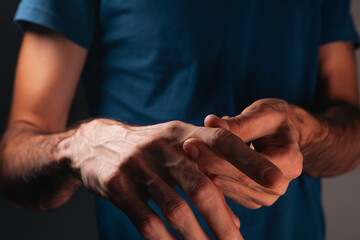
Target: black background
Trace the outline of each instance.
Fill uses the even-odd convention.
[[[32,239],[36,240],[77,239],[98,239],[97,229],[95,220],[94,201],[92,196],[85,190],[81,189],[69,202],[62,207],[54,211],[48,212],[43,212],[17,209],[11,205],[4,199],[0,196],[0,240],[9,240]],[[12,21],[19,0],[0,0],[0,135],[4,132],[10,104],[15,67],[20,44],[21,43],[22,33]],[[70,123],[86,117],[86,110],[84,102],[84,97],[80,90],[73,104]]]

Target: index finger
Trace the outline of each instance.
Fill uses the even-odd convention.
[[[220,157],[225,159],[234,166],[256,182],[265,187],[276,187],[281,181],[283,176],[279,168],[264,157],[252,149],[238,137],[227,130],[222,128],[210,128],[202,127],[194,130],[192,134],[189,138],[197,138],[201,140],[216,154]]]

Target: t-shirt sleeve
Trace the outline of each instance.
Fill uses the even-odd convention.
[[[323,44],[336,41],[354,41],[357,47],[360,43],[359,37],[354,26],[352,18],[350,11],[350,0],[323,0],[322,25],[322,30],[321,43]]]
[[[26,23],[36,24],[51,29],[60,33],[73,42],[87,49],[89,49],[91,45],[94,33],[95,25],[95,16],[96,16],[94,0],[21,0],[14,18],[14,21],[24,30]]]

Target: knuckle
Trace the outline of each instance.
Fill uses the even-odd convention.
[[[211,144],[215,145],[221,143],[225,141],[228,141],[232,139],[234,135],[229,131],[225,129],[221,128],[217,128],[212,135]]]
[[[284,100],[280,99],[276,99],[275,102],[278,107],[284,109],[288,107],[288,103]]]
[[[264,102],[259,103],[259,107],[262,111],[266,111],[273,110],[273,105],[270,103],[266,101],[262,101]]]
[[[183,129],[184,123],[178,120],[174,120],[169,122],[166,125],[165,131],[166,130],[168,132],[172,133],[176,132],[174,133],[181,131],[182,127]]]
[[[170,223],[175,223],[182,222],[186,217],[189,211],[189,208],[185,201],[181,199],[180,199],[170,202],[166,208],[164,213],[167,219]]]
[[[141,145],[139,151],[142,152],[141,150],[148,150],[153,151],[157,149],[167,143],[167,138],[163,136],[155,136],[151,138],[142,146]]]
[[[274,103],[267,100],[260,100],[256,105],[259,110],[259,111],[264,112],[271,112],[275,110],[274,107]]]
[[[139,232],[143,237],[147,239],[153,239],[155,235],[158,228],[159,230],[160,225],[161,225],[159,221],[156,217],[149,215],[151,216],[145,216],[137,223],[137,227]]]
[[[212,176],[211,175],[211,180],[216,186],[221,187],[223,184],[223,180],[221,179],[216,175]]]
[[[244,110],[256,111],[254,112],[263,111],[274,111],[285,110],[290,105],[284,100],[280,99],[268,98],[264,98],[266,99],[261,99],[256,101],[252,104],[246,109]]]
[[[209,181],[208,182],[205,178],[199,180],[191,186],[190,193],[189,192],[190,195],[194,200],[195,201],[204,203],[205,201],[209,201],[210,199],[214,197],[215,193],[217,196],[218,192],[215,186]]]
[[[263,99],[265,100],[260,100],[257,104],[257,109],[258,107],[259,111],[266,113],[273,113],[273,114],[286,112],[289,106],[287,102],[285,100],[277,99]]]
[[[288,156],[290,160],[292,163],[292,173],[293,173],[291,177],[294,178],[296,178],[300,176],[302,172],[303,164],[303,156],[299,150],[293,150],[291,151],[290,151]]]
[[[140,159],[147,158],[156,154],[160,155],[164,153],[164,148],[165,146],[169,146],[172,142],[171,136],[167,135],[164,133],[165,134],[160,134],[151,136],[149,137],[144,141],[139,143],[132,152],[132,156],[133,155],[140,158]]]

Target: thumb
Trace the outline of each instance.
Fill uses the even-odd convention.
[[[204,123],[205,127],[220,128],[224,128],[230,131],[234,134],[241,138],[244,142],[248,142],[253,141],[262,137],[273,134],[277,129],[282,119],[277,115],[263,114],[243,113],[235,117],[226,117],[220,118],[214,115],[209,115],[205,118]]]
[[[253,135],[254,131],[258,131],[253,129],[252,124],[249,124],[249,123],[243,116],[240,120],[240,117],[227,117],[219,118],[219,117],[212,114],[211,114],[206,117],[204,121],[204,125],[205,127],[218,128],[223,128],[228,130],[239,137],[245,142],[249,142],[256,139]]]
[[[227,120],[219,118],[215,115],[211,114],[207,116],[204,121],[204,125],[205,127],[220,128],[224,128],[228,130],[230,130],[231,126],[230,127],[229,122],[230,124],[233,122],[229,121],[228,120],[232,118],[227,118]]]

